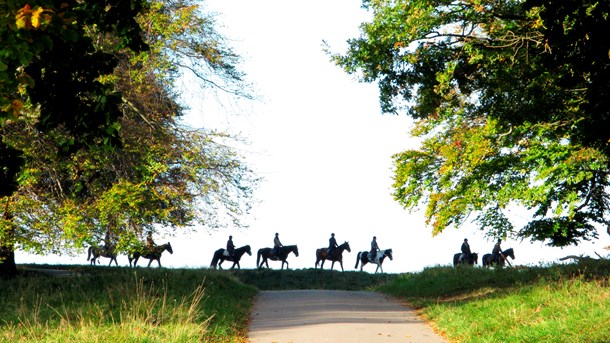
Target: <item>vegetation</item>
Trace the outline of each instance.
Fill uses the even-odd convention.
[[[77,341],[82,342],[243,342],[246,333],[247,317],[256,289],[239,282],[228,273],[181,269],[134,269],[126,268],[53,266],[53,268],[69,269],[76,276],[56,276],[24,271],[23,276],[3,281],[3,295],[0,301],[0,316],[1,320],[0,341],[47,342]]]
[[[186,127],[178,121],[188,108],[174,86],[179,77],[193,75],[193,86],[212,92],[221,91],[238,98],[250,98],[242,75],[237,68],[239,59],[216,31],[213,16],[202,11],[197,2],[186,0],[164,1],[40,1],[33,7],[22,1],[1,2],[0,38],[12,44],[0,48],[0,234],[0,272],[15,273],[15,263],[11,257],[15,247],[33,253],[57,252],[74,253],[88,245],[97,244],[108,230],[108,243],[121,253],[135,248],[146,231],[188,229],[196,224],[207,229],[228,225],[240,228],[258,180],[235,149],[237,138],[221,132]]]
[[[394,198],[407,209],[417,209],[423,205],[434,234],[472,219],[479,228],[491,237],[511,236],[545,242],[553,246],[566,246],[597,237],[597,228],[608,224],[609,195],[610,135],[604,128],[610,124],[609,108],[610,42],[602,33],[610,31],[610,3],[606,1],[501,0],[497,1],[391,0],[363,1],[363,6],[371,11],[373,20],[362,24],[360,37],[349,40],[349,49],[344,55],[334,54],[332,59],[347,72],[358,76],[363,82],[378,82],[382,110],[387,113],[408,114],[416,120],[412,133],[422,141],[421,148],[394,155]],[[533,218],[521,228],[514,228],[509,209],[527,209]]]
[[[436,330],[456,342],[606,342],[610,334],[610,327],[604,324],[610,320],[610,261],[584,261],[579,264],[497,269],[437,267],[427,268],[421,272],[404,274],[387,284],[379,287],[380,291],[402,298],[418,309]]]
[[[574,264],[518,268],[488,269],[468,267],[457,268],[441,266],[427,268],[418,273],[394,274],[377,274],[310,269],[296,270],[229,270],[155,269],[114,267],[22,266],[19,277],[3,281],[3,296],[0,300],[0,341],[45,342],[75,341],[121,342],[128,341],[171,342],[246,342],[249,309],[258,290],[328,289],[337,290],[377,290],[403,299],[418,309],[436,330],[456,342],[540,341],[549,342],[605,342],[610,335],[610,327],[604,324],[610,320],[610,261],[583,259]],[[33,271],[34,268],[66,269],[76,274],[71,276],[53,276]]]

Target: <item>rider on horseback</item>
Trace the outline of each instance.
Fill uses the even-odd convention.
[[[497,261],[497,263],[501,263],[500,257],[503,259],[501,260],[506,260],[506,257],[503,255],[501,247],[501,240],[502,239],[498,238],[497,242],[494,246],[492,251],[492,255],[491,260],[493,261]]]
[[[152,231],[148,231],[147,237],[146,240],[146,246],[148,251],[151,252],[153,251],[156,246],[157,246],[152,237]]]
[[[463,262],[465,259],[470,258],[471,254],[471,250],[468,241],[469,240],[465,238],[463,243],[461,247],[461,252],[462,252],[459,259],[460,262]]]
[[[371,249],[370,251],[371,261],[375,261],[375,263],[379,264],[379,261],[377,256],[377,252],[380,251],[376,240],[376,236],[374,236],[372,241],[371,242]]]
[[[227,242],[226,249],[228,253],[228,254],[231,258],[234,254],[235,248],[235,246],[232,239],[232,234],[231,236],[230,234],[229,239]]]
[[[331,233],[331,237],[329,240],[329,246],[327,252],[328,252],[328,256],[331,257],[334,250],[338,245],[334,236],[336,235],[333,233]]]
[[[280,247],[281,247],[284,245],[280,242],[279,238],[279,234],[277,233],[275,234],[274,243],[274,247],[273,252],[275,256],[278,256],[280,251]]]

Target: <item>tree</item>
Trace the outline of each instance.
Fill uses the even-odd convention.
[[[610,3],[594,1],[565,2],[500,0],[491,2],[474,0],[451,2],[435,0],[413,0],[409,1],[364,1],[364,6],[373,12],[372,22],[362,24],[360,37],[349,41],[349,50],[343,55],[335,54],[331,58],[349,73],[356,74],[365,82],[378,82],[381,107],[385,113],[406,113],[416,120],[413,135],[422,138],[421,148],[395,154],[394,198],[406,208],[414,209],[426,204],[426,215],[435,235],[450,226],[459,226],[472,217],[479,228],[491,237],[513,236],[546,242],[553,246],[565,246],[597,237],[596,225],[608,223],[608,171],[610,152],[610,134],[605,128],[610,122],[608,88],[610,43],[603,34],[610,29]],[[522,228],[516,229],[507,211],[514,206],[530,210],[533,218]]]
[[[239,61],[214,30],[212,17],[203,15],[190,1],[151,2],[132,19],[142,28],[142,37],[149,49],[131,49],[121,44],[121,36],[115,32],[111,34],[92,25],[81,28],[94,43],[93,51],[112,57],[117,63],[110,73],[96,79],[102,86],[111,88],[121,112],[112,128],[116,131],[116,144],[84,144],[66,153],[62,147],[68,142],[80,140],[63,124],[44,131],[38,129],[37,123],[43,115],[40,107],[28,107],[21,119],[4,122],[2,136],[9,146],[21,152],[25,166],[20,170],[18,190],[4,198],[5,210],[13,218],[2,223],[3,232],[12,232],[10,242],[23,249],[39,253],[77,251],[87,244],[96,244],[108,229],[118,240],[117,247],[121,252],[130,249],[141,236],[143,230],[153,230],[160,225],[174,227],[187,227],[197,221],[211,229],[228,221],[241,226],[240,219],[249,208],[249,201],[257,181],[238,154],[225,143],[236,138],[220,133],[194,130],[180,125],[176,120],[184,111],[173,88],[174,82],[186,69],[196,73],[204,86],[220,88],[237,96],[248,97],[242,77],[235,65]]]

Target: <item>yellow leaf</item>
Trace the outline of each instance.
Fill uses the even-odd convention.
[[[42,14],[44,10],[42,7],[38,7],[37,9],[32,12],[31,20],[32,26],[32,27],[37,28],[41,27],[40,26],[41,14]]]

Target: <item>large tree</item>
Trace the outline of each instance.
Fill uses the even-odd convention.
[[[510,236],[544,241],[553,246],[565,246],[598,237],[596,227],[608,224],[608,178],[610,151],[610,93],[610,41],[605,36],[610,30],[610,3],[606,1],[520,1],[510,0],[488,1],[473,0],[455,1],[434,0],[372,1],[363,1],[373,15],[373,21],[361,24],[361,37],[350,40],[347,53],[333,55],[334,61],[348,72],[356,74],[365,82],[378,82],[382,110],[387,113],[406,113],[415,119],[413,134],[422,139],[421,148],[395,154],[394,198],[406,208],[415,209],[425,205],[426,215],[435,235],[450,226],[459,226],[470,218],[488,235],[494,237]],[[524,227],[515,228],[509,211],[520,208],[527,210],[532,219]]]
[[[149,2],[137,13],[124,12],[130,15],[148,49],[135,49],[123,44],[122,31],[107,32],[97,25],[88,24],[81,26],[83,36],[89,38],[94,52],[111,58],[115,62],[107,74],[98,74],[94,80],[109,91],[120,112],[107,128],[113,140],[102,137],[92,142],[84,142],[62,122],[42,130],[39,125],[45,115],[54,118],[53,111],[47,113],[42,106],[24,106],[17,118],[3,122],[1,134],[6,145],[15,151],[23,165],[18,174],[17,190],[4,197],[2,213],[10,217],[0,221],[3,234],[1,240],[12,248],[17,247],[40,253],[77,251],[86,244],[97,243],[107,229],[117,238],[118,250],[127,250],[140,238],[143,230],[154,230],[158,227],[186,227],[198,222],[209,228],[227,224],[242,225],[240,219],[247,210],[256,179],[237,153],[225,143],[234,139],[226,134],[192,129],[179,124],[177,120],[185,111],[174,88],[175,81],[186,72],[193,72],[204,87],[212,87],[240,96],[248,96],[242,77],[236,66],[238,58],[224,43],[214,29],[213,17],[206,15],[191,1]],[[64,115],[71,119],[82,114],[69,112]],[[103,108],[105,99],[97,99]],[[43,59],[40,69],[46,71]]]

